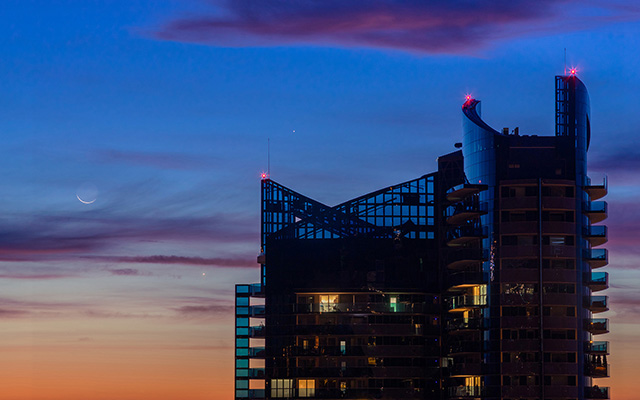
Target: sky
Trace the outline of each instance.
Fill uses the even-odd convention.
[[[454,143],[461,140],[461,106],[467,93],[482,101],[483,117],[494,128],[519,126],[521,134],[554,134],[554,76],[573,66],[591,94],[592,138],[588,161],[594,182],[608,175],[609,235],[610,311],[597,316],[609,317],[611,333],[596,339],[611,341],[611,378],[598,380],[598,386],[609,386],[615,400],[636,399],[635,365],[640,356],[640,209],[640,155],[638,133],[640,122],[636,99],[640,89],[640,7],[633,0],[494,1],[288,0],[182,0],[61,0],[57,1],[5,0],[0,3],[0,261],[0,376],[4,400],[117,400],[228,399],[233,396],[233,284],[258,282],[260,174],[268,169],[272,179],[330,206],[394,183],[406,181],[436,170],[436,157],[455,150]]]

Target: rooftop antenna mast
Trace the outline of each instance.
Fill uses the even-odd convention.
[[[271,178],[270,177],[270,138],[268,138],[268,160],[267,177]]]
[[[567,67],[566,60],[566,48],[564,48],[564,75],[566,75],[566,69],[567,71],[566,65]]]

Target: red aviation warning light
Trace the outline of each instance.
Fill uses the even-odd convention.
[[[570,75],[575,75],[577,71],[576,68],[571,68],[570,71]]]
[[[261,175],[261,179],[264,180],[268,178],[268,174],[264,172],[262,172]]]

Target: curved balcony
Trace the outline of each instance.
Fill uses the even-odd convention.
[[[593,313],[597,313],[604,312],[609,310],[608,305],[608,296],[589,296],[591,297],[586,297],[583,305]]]
[[[449,303],[448,307],[450,312],[461,312],[470,310],[474,308],[482,307],[487,305],[487,295],[461,295],[459,296],[455,296],[449,299]]]
[[[603,363],[587,362],[585,365],[585,372],[584,370],[585,375],[590,376],[593,378],[604,378],[609,377],[609,364]]]
[[[457,202],[461,201],[470,196],[478,193],[482,191],[487,190],[488,186],[481,184],[464,184],[454,187],[452,191],[446,194],[446,199],[451,202]]]
[[[609,355],[609,341],[593,341],[591,342],[585,342],[585,353],[596,355]]]
[[[487,249],[473,248],[461,248],[450,252],[447,258],[447,268],[454,269],[464,269],[471,265],[477,265],[484,261],[487,261],[489,257],[489,253]]]
[[[584,284],[588,286],[593,292],[604,290],[608,288],[608,281],[609,281],[607,272],[592,272],[591,274],[587,274],[584,279]]]
[[[472,241],[482,239],[488,237],[488,231],[486,226],[465,226],[454,229],[447,232],[447,246],[453,247],[460,246]]]
[[[608,264],[608,253],[607,249],[585,249],[583,256],[583,260],[589,263],[592,268],[599,268],[604,266]]]
[[[604,318],[600,318],[596,319],[585,319],[585,325],[584,329],[591,333],[595,335],[600,334],[605,334],[609,332],[609,323],[608,319]]]
[[[464,271],[452,273],[445,278],[448,289],[450,291],[460,290],[481,284],[486,284],[489,279],[488,273],[482,272],[484,271]]]
[[[584,204],[583,209],[583,213],[588,216],[591,223],[597,223],[602,221],[607,218],[608,214],[608,206],[606,201],[593,201]]]
[[[453,206],[453,211],[452,215],[448,216],[447,221],[448,225],[459,225],[471,220],[478,218],[482,215],[487,214],[487,204],[484,202],[474,202],[470,204],[457,204]]]
[[[589,241],[590,245],[593,247],[598,246],[604,244],[608,241],[608,231],[607,226],[599,225],[597,226],[588,226],[584,228],[583,234],[584,238]]]
[[[603,179],[602,184],[594,185],[591,183],[591,179],[587,177],[585,184],[582,188],[585,190],[592,200],[597,200],[607,195],[608,193],[608,183],[606,175]]]
[[[602,387],[595,386],[591,387],[585,387],[585,391],[584,395],[585,399],[609,399],[609,387]]]

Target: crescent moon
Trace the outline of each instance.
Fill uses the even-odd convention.
[[[79,195],[76,195],[77,198],[81,203],[86,204],[91,204],[95,202],[97,200],[95,199],[94,199],[90,201],[86,201],[80,198]]]

